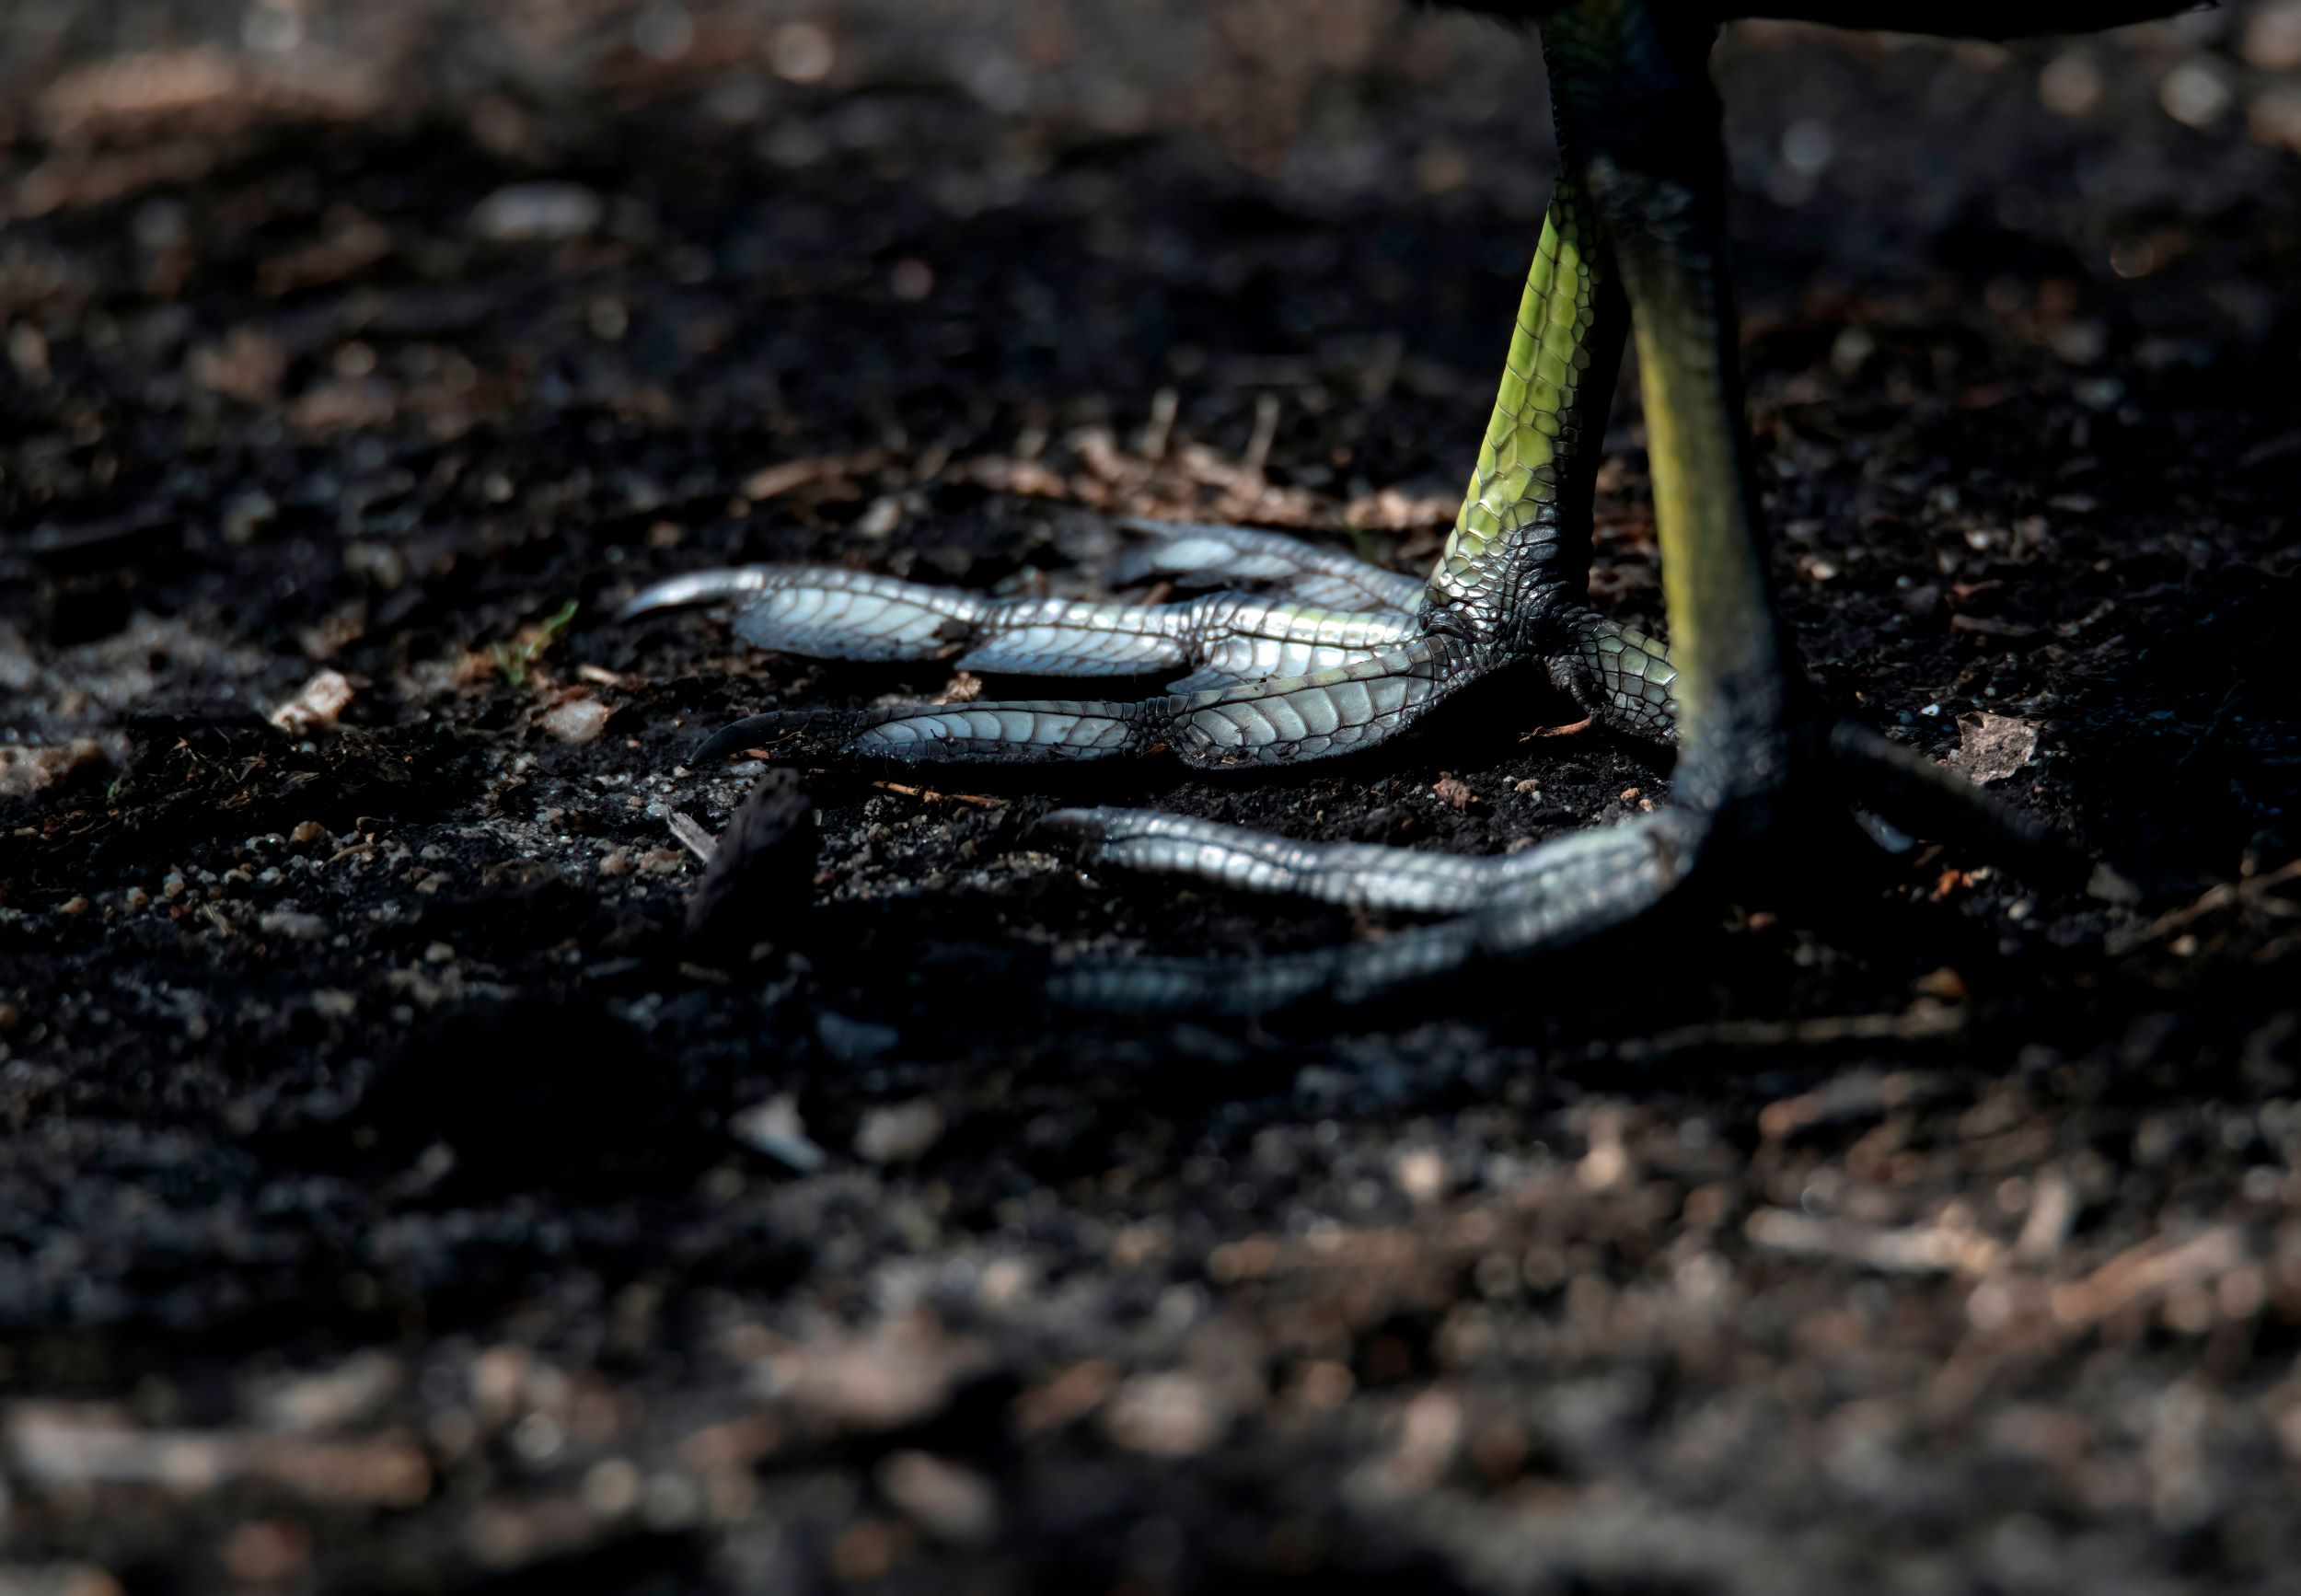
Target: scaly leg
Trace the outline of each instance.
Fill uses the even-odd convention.
[[[815,567],[751,567],[676,577],[638,595],[625,614],[721,598],[736,601],[736,631],[754,645],[821,657],[942,660],[965,668],[1043,675],[1121,676],[1188,667],[1169,697],[1146,700],[994,700],[844,712],[776,711],[738,723],[707,743],[698,758],[796,740],[803,750],[905,759],[1047,760],[1172,752],[1191,764],[1277,763],[1362,748],[1411,724],[1462,686],[1503,666],[1533,660],[1598,723],[1656,741],[1671,737],[1672,667],[1661,644],[1592,611],[1586,603],[1590,503],[1603,420],[1627,325],[1621,294],[1586,250],[1587,202],[1568,183],[1553,202],[1524,293],[1500,390],[1454,533],[1426,584],[1288,538],[1240,528],[1127,522],[1150,541],[1121,567],[1122,576],[1165,575],[1198,584],[1268,583],[1278,599],[1223,590],[1183,603],[1152,606],[985,597],[859,572]]]

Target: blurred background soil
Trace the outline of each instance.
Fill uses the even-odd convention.
[[[681,763],[704,733],[752,708],[972,689],[931,667],[858,669],[748,655],[708,613],[615,626],[614,606],[653,575],[738,560],[809,558],[1007,591],[1096,592],[1118,513],[1221,516],[1303,530],[1410,569],[1437,548],[1486,408],[1552,169],[1533,43],[1496,25],[1370,0],[9,0],[0,45],[0,1592],[872,1590],[1759,1592],[2301,1590],[2301,1098],[2297,1098],[2295,504],[2301,502],[2301,4],[2276,0],[2092,39],[1984,48],[1744,26],[1722,46],[1753,418],[1787,605],[1831,699],[2056,821],[2114,870],[2064,894],[1923,847],[1819,919],[1767,902],[1374,1011],[1241,1024],[1085,1023],[1041,1012],[1028,976],[1051,953],[1271,949],[1376,931],[1344,914],[1081,873],[1030,830],[1058,802],[1139,800],[1306,835],[1499,852],[1665,795],[1668,761],[1593,735],[1521,740],[1571,711],[1518,682],[1377,756],[1253,782],[1132,769],[991,776],[804,770],[738,827],[758,846],[707,924],[675,821],[722,833],[761,772]],[[1635,378],[1607,441],[1595,590],[1626,619],[1659,620]]]

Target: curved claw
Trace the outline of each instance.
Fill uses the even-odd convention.
[[[1828,748],[1833,764],[1860,789],[1850,799],[1856,805],[1871,809],[1901,830],[1949,842],[1974,845],[1997,857],[2040,885],[2060,886],[2082,884],[2092,866],[2070,840],[2027,813],[2009,806],[1954,771],[1867,728],[1843,721],[1832,728]]]
[[[616,613],[617,621],[627,621],[659,609],[681,607],[740,597],[758,591],[774,567],[752,566],[736,568],[711,569],[683,573],[654,583],[632,596]]]
[[[808,757],[830,751],[870,724],[874,711],[774,711],[746,716],[710,734],[688,758],[699,768],[739,754],[770,758],[787,755]]]

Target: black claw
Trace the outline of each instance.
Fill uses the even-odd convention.
[[[2093,864],[2073,840],[1921,755],[1861,726],[1841,722],[1831,732],[1829,746],[1833,762],[1856,784],[1851,801],[1874,812],[1899,830],[1940,841],[1972,845],[1993,855],[2032,885],[2057,890],[2083,886]]]
[[[777,718],[772,715],[756,715],[737,721],[713,734],[699,746],[690,758],[690,763],[698,767],[709,765],[751,746],[769,730],[767,724]]]
[[[1096,818],[1091,814],[1078,809],[1058,809],[1043,815],[1030,826],[1029,832],[1035,839],[1057,842],[1066,847],[1078,849],[1095,839],[1098,834]]]
[[[695,749],[690,763],[700,767],[773,742],[795,742],[802,753],[841,741],[860,728],[859,717],[825,711],[773,711],[745,717],[715,732]]]

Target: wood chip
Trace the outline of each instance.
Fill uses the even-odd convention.
[[[355,697],[355,689],[341,672],[326,668],[309,678],[295,695],[274,710],[270,718],[272,724],[294,736],[331,727]]]
[[[816,457],[783,462],[757,469],[741,485],[742,495],[755,503],[777,498],[794,490],[818,482],[868,474],[883,468],[887,457],[881,451],[868,450],[851,454]]]

